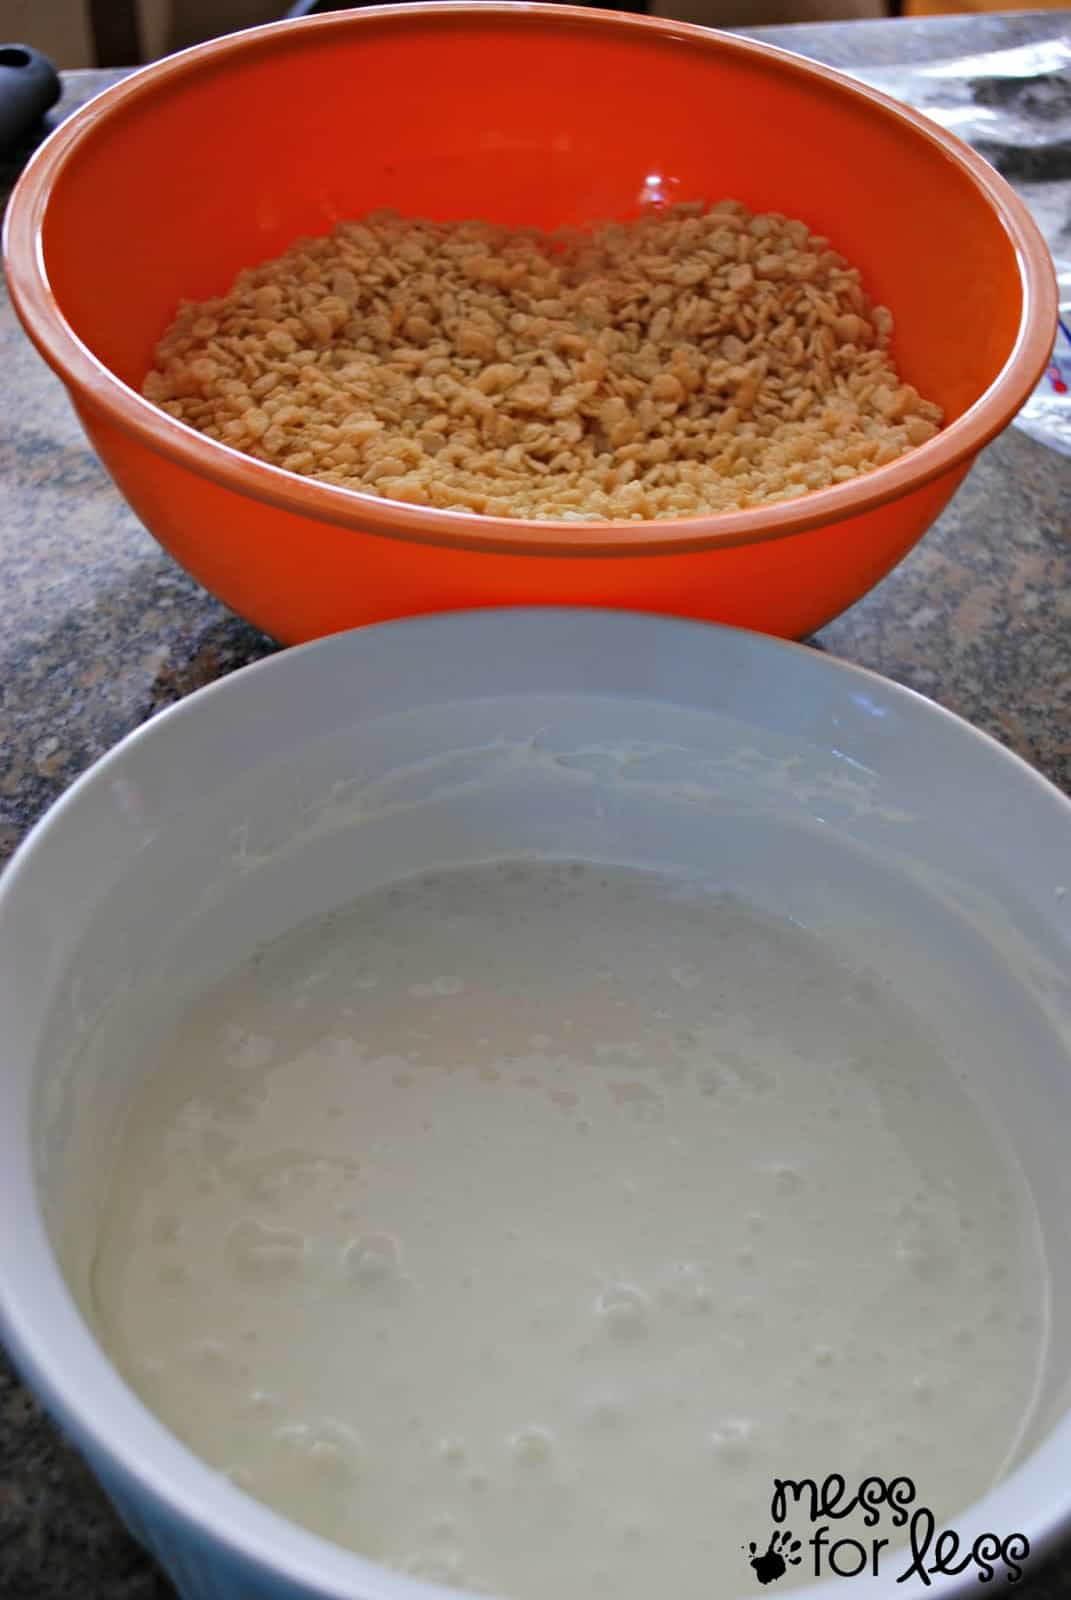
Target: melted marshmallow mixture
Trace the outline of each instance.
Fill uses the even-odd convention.
[[[409,1573],[524,1600],[708,1598],[750,1587],[742,1539],[767,1536],[773,1477],[910,1473],[939,1516],[964,1507],[1000,1473],[1029,1409],[1044,1342],[1045,1279],[1032,1203],[1018,1169],[933,1039],[881,980],[839,965],[812,934],[696,886],[627,869],[535,863],[462,867],[397,883],[273,945],[187,1011],[131,1110],[98,1237],[92,1283],[99,1335],[129,1382],[183,1441],[259,1499],[326,1537]]]

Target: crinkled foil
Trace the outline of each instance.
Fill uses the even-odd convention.
[[[1048,243],[1055,262],[1060,287],[1061,321],[1052,360],[1035,392],[1016,419],[1016,424],[1041,442],[1071,455],[1071,15],[1066,17],[1061,35],[971,55],[941,56],[942,33],[934,32],[935,58],[901,65],[845,63],[843,70],[912,105],[972,145],[1006,177],[1029,206]]]

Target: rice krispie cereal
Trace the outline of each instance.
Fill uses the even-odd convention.
[[[726,202],[685,204],[632,221],[553,233],[474,222],[437,223],[380,212],[295,244],[278,258],[241,273],[227,294],[203,304],[184,304],[160,344],[143,393],[171,415],[214,439],[287,470],[393,500],[501,517],[587,521],[677,518],[761,505],[838,483],[895,459],[936,434],[943,413],[897,375],[889,350],[893,319],[887,308],[871,305],[856,269],[803,223]]]

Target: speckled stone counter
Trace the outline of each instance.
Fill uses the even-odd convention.
[[[220,675],[271,652],[273,644],[206,594],[162,553],[121,500],[84,441],[61,389],[24,338],[5,299],[0,297],[0,606],[0,862],[37,817],[89,763],[154,712]],[[1071,463],[1014,427],[987,450],[959,495],[918,549],[870,596],[821,633],[817,646],[872,667],[935,698],[997,737],[1071,792]],[[166,1600],[174,1592],[120,1527],[82,1467],[0,1359],[0,1600]],[[1071,16],[1038,15],[764,29],[765,38],[874,78],[899,65],[1071,37]],[[1071,145],[1060,139],[1050,170],[1041,170],[1036,149],[1002,163],[1033,204],[1045,203],[1071,243]],[[1071,1547],[1033,1565],[1015,1592],[1030,1600],[1071,1596]],[[118,74],[72,73],[53,121]],[[11,182],[30,144],[0,170],[0,183]],[[1071,79],[1055,90],[1071,96]]]

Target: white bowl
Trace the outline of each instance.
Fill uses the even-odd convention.
[[[294,923],[342,904],[373,883],[435,863],[528,852],[702,868],[755,901],[836,936],[887,969],[970,1068],[1001,1117],[1033,1183],[1052,1270],[1052,1339],[1037,1412],[1015,1469],[955,1524],[966,1544],[980,1531],[1024,1532],[1036,1552],[1071,1521],[1071,1254],[1065,1244],[1071,1196],[1066,1130],[1071,1126],[1071,893],[1071,805],[1034,772],[985,737],[906,690],[797,646],[719,628],[621,613],[537,611],[463,613],[378,626],[286,652],[201,691],[131,736],[80,780],[29,837],[0,885],[0,1331],[21,1370],[92,1467],[130,1528],[157,1555],[186,1599],[412,1600],[448,1592],[388,1572],[305,1532],[257,1504],[201,1463],[140,1404],[95,1343],[64,1273],[67,1217],[95,1203],[106,1131],[129,1093],[128,1068],[89,1082],[78,1067],[79,1045],[106,1013],[130,1030],[161,1025],[161,979],[185,989],[215,975]],[[936,1592],[889,1577],[867,1582],[869,1597]],[[937,1587],[942,1595],[975,1593],[972,1570]],[[739,1555],[730,1551],[710,1593],[724,1594]],[[843,1594],[834,1580],[807,1591],[815,1599]]]

